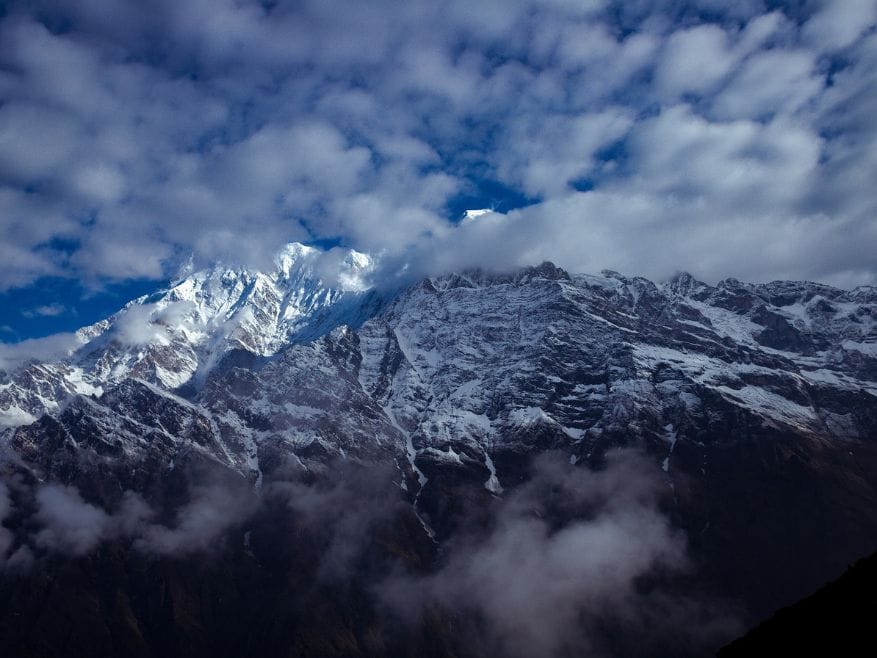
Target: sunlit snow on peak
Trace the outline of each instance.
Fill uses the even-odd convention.
[[[342,291],[359,292],[366,291],[372,287],[368,280],[368,276],[374,269],[373,259],[367,254],[350,249],[334,248],[327,251],[295,242],[286,245],[280,250],[275,258],[280,277],[289,280],[309,280],[316,281],[328,287]]]
[[[270,356],[290,344],[320,336],[341,325],[358,326],[381,304],[369,280],[376,265],[368,254],[338,247],[326,250],[291,242],[277,252],[273,268],[263,271],[221,264],[190,273],[172,283],[169,288],[135,299],[114,315],[79,331],[53,367],[64,369],[71,364],[83,368],[85,380],[101,384],[135,377],[172,389],[190,383],[199,388],[214,365],[232,350],[241,349],[260,356]],[[61,372],[59,380],[65,391],[70,388]],[[29,416],[18,415],[18,420],[29,421]]]
[[[471,221],[475,219],[484,215],[489,214],[494,212],[494,210],[487,208],[483,208],[481,209],[469,209],[464,212],[463,222]]]

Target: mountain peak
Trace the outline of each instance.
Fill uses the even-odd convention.
[[[551,280],[561,280],[570,281],[571,279],[568,273],[563,269],[557,266],[553,262],[547,261],[543,261],[540,265],[532,267],[524,268],[521,274],[523,278],[539,278]]]
[[[275,262],[281,272],[288,273],[304,262],[314,259],[321,251],[317,248],[308,246],[297,242],[292,242],[283,246],[277,253],[275,257]]]
[[[367,277],[374,270],[374,260],[368,254],[351,249],[336,248],[326,251],[296,242],[291,242],[280,249],[275,257],[278,277],[299,282],[306,280],[313,280],[341,290],[362,292],[372,287]]]
[[[693,293],[699,290],[709,288],[706,284],[700,281],[686,271],[679,271],[671,277],[665,284],[666,289],[678,295],[685,296],[689,296]]]
[[[291,346],[317,339],[343,324],[357,329],[395,299],[400,290],[383,291],[371,285],[377,262],[369,255],[350,249],[336,248],[325,250],[299,243],[286,244],[277,252],[273,268],[263,271],[220,264],[189,274],[165,289],[132,301],[111,317],[77,331],[78,345],[71,346],[72,354],[41,366],[32,376],[45,384],[46,393],[37,395],[26,377],[0,394],[0,409],[11,410],[13,418],[34,418],[76,392],[99,389],[133,376],[171,391],[184,386],[198,390],[212,370],[238,349],[258,357],[270,357]],[[541,295],[557,294],[555,282],[569,284],[597,310],[628,303],[640,313],[661,313],[666,303],[698,306],[685,312],[709,331],[716,327],[732,327],[727,334],[747,345],[772,339],[764,325],[778,314],[799,330],[825,332],[813,345],[824,345],[842,335],[867,366],[871,348],[869,309],[864,307],[874,290],[862,288],[851,294],[816,284],[777,282],[755,286],[728,279],[714,288],[681,271],[659,288],[646,279],[626,277],[607,270],[601,276],[571,275],[548,260],[541,264],[503,273],[468,270],[422,281],[418,286],[426,292],[486,288],[510,284],[514,287],[531,287]],[[724,312],[746,317],[740,328]],[[753,309],[769,304],[772,312],[752,315]],[[628,316],[612,317],[611,326],[620,326]]]

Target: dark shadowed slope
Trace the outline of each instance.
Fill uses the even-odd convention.
[[[783,609],[739,639],[724,647],[719,653],[719,658],[733,658],[747,656],[809,655],[873,656],[877,650],[877,630],[874,625],[877,618],[877,553],[855,563],[838,579],[826,585],[810,596],[795,604]]]

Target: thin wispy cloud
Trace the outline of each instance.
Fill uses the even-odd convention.
[[[61,304],[55,303],[42,305],[21,311],[21,315],[27,318],[44,317],[55,317],[65,313],[69,310]]]

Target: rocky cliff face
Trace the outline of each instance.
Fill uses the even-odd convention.
[[[6,375],[0,393],[5,422],[6,470],[20,478],[75,485],[91,502],[113,508],[124,491],[141,492],[152,505],[169,496],[161,490],[181,472],[207,469],[235,474],[256,497],[294,467],[315,481],[333,481],[338,463],[387,465],[404,512],[383,544],[429,568],[432,554],[473,523],[531,479],[534,456],[558,452],[583,478],[603,468],[611,450],[625,446],[647,455],[661,483],[653,497],[674,528],[683,533],[695,567],[692,586],[731,604],[745,620],[757,618],[804,595],[877,545],[877,289],[845,291],[814,283],[778,282],[756,286],[729,279],[711,287],[684,273],[661,285],[611,272],[573,276],[548,263],[504,275],[473,271],[426,279],[392,296],[366,287],[369,258],[350,252],[329,277],[306,247],[285,249],[271,275],[220,268],[195,274],[80,333],[82,346],[62,363],[36,364]],[[448,637],[450,621],[438,615],[416,637]],[[360,654],[372,652],[360,637],[352,645]],[[552,522],[562,527],[575,515],[560,513]]]

